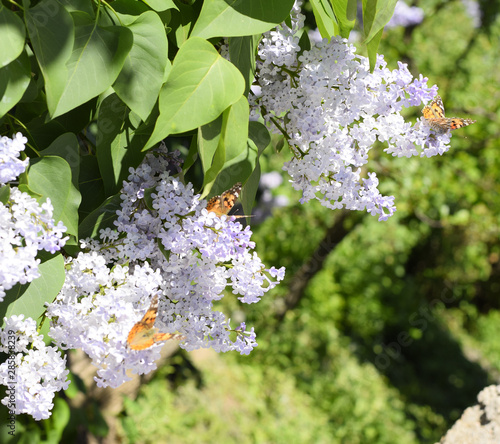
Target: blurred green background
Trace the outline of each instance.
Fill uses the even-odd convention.
[[[438,84],[448,115],[476,119],[478,123],[453,133],[450,151],[440,157],[399,159],[386,155],[381,148],[370,151],[369,169],[378,172],[382,194],[396,196],[397,213],[386,223],[364,214],[333,212],[314,203],[300,205],[284,174],[282,185],[272,190],[275,196],[287,196],[291,205],[274,209],[271,216],[260,224],[252,223],[257,250],[265,264],[287,267],[286,280],[258,304],[243,307],[231,293],[221,301],[220,308],[234,320],[255,327],[259,344],[250,356],[219,355],[204,351],[190,354],[178,349],[150,380],[125,399],[119,411],[113,412],[112,438],[106,408],[88,392],[84,406],[68,408],[65,399],[73,397],[79,381],[75,377],[72,392],[60,396],[52,418],[40,424],[26,421],[22,426],[26,435],[41,427],[43,439],[50,441],[50,431],[60,427],[64,442],[79,442],[86,435],[109,442],[142,443],[375,443],[415,444],[437,442],[485,386],[500,381],[500,252],[499,233],[500,187],[499,183],[500,43],[499,1],[481,1],[482,19],[473,19],[462,1],[425,0],[412,2],[424,11],[424,20],[415,26],[386,29],[379,50],[393,69],[399,60],[409,64],[411,72],[429,77],[429,85]],[[268,148],[263,160],[263,172],[279,171],[288,157],[285,149],[278,155]],[[407,117],[414,120],[421,115],[416,107]]]

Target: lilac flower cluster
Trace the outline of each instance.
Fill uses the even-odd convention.
[[[27,413],[37,420],[46,419],[50,417],[53,406],[52,401],[56,392],[67,389],[70,382],[67,378],[69,372],[66,368],[66,360],[56,348],[44,345],[43,336],[38,334],[36,330],[36,322],[30,318],[24,319],[23,315],[4,318],[5,326],[0,332],[0,352],[14,354],[15,370],[11,369],[9,360],[0,365],[0,384],[13,388],[15,395],[15,414]],[[9,405],[11,401],[7,395],[1,402],[5,405]],[[16,381],[11,381],[14,374]]]
[[[8,202],[0,204],[0,302],[2,302],[6,291],[10,289],[17,283],[26,284],[39,277],[38,267],[40,260],[35,258],[39,250],[45,250],[54,253],[62,248],[68,238],[63,238],[63,233],[67,230],[61,221],[56,225],[53,219],[53,208],[49,199],[41,205],[32,197],[16,188],[11,188],[9,192]],[[4,136],[0,142],[0,180],[13,180],[25,169],[27,160],[22,162],[16,158],[24,148],[25,139],[19,132],[12,140]]]
[[[17,178],[20,174],[24,172],[30,162],[28,158],[22,161],[18,158],[21,151],[24,151],[27,140],[21,133],[18,133],[11,139],[5,136],[0,138],[0,185],[2,185]]]
[[[214,309],[214,302],[221,299],[227,285],[242,303],[255,303],[284,277],[284,269],[265,268],[255,252],[250,229],[225,216],[219,217],[205,209],[206,203],[194,194],[191,184],[185,185],[168,173],[169,159],[164,155],[149,154],[144,163],[131,173],[122,190],[122,202],[115,230],[107,229],[100,232],[100,240],[87,240],[81,246],[89,251],[67,261],[68,271],[64,285],[56,300],[48,306],[47,315],[51,320],[50,335],[62,349],[83,348],[98,369],[97,385],[116,387],[130,378],[125,373],[129,369],[138,374],[147,373],[155,368],[154,360],[158,358],[161,345],[154,345],[143,350],[132,350],[127,347],[127,337],[134,324],[140,320],[148,308],[153,295],[159,294],[159,307],[155,327],[164,332],[181,334],[184,338],[179,345],[188,351],[200,348],[212,348],[219,352],[237,350],[242,354],[248,354],[257,345],[253,328],[248,331],[244,323],[233,329],[224,314]]]
[[[260,45],[257,82],[260,87],[260,96],[254,99],[253,114],[260,113],[271,128],[285,134],[294,156],[283,168],[289,173],[294,189],[302,191],[301,204],[315,198],[330,209],[345,208],[352,210],[365,210],[384,221],[395,212],[394,196],[382,196],[378,190],[378,180],[375,173],[369,173],[367,178],[361,178],[361,169],[368,161],[368,153],[377,140],[385,145],[384,151],[397,157],[431,156],[448,151],[449,133],[435,136],[423,119],[412,125],[399,114],[404,107],[418,106],[431,100],[437,94],[437,86],[429,87],[425,77],[414,78],[402,62],[396,70],[389,70],[382,56],[378,56],[374,72],[370,73],[368,58],[355,54],[355,48],[345,40],[332,38],[330,42],[324,40],[299,56],[297,31],[302,26],[303,18],[295,7],[291,28],[286,25],[266,34]]]

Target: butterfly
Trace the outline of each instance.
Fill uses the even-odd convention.
[[[185,339],[181,335],[166,333],[159,333],[157,328],[153,327],[157,316],[158,306],[158,295],[155,295],[152,300],[151,304],[141,321],[135,324],[128,334],[127,343],[130,348],[134,350],[142,350],[150,347],[156,343],[172,339]]]
[[[436,98],[428,105],[423,108],[422,113],[430,127],[436,132],[440,134],[446,133],[448,131],[464,127],[476,122],[475,120],[458,118],[457,117],[449,118],[445,117],[444,105],[440,96],[436,96]]]
[[[227,215],[229,211],[233,208],[241,192],[242,185],[239,181],[231,188],[220,195],[211,198],[208,202],[206,208],[208,212],[214,212],[219,218],[223,215]],[[247,217],[245,216],[239,216],[242,217]]]

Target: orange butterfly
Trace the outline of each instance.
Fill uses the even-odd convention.
[[[422,113],[430,127],[436,132],[440,134],[446,133],[448,131],[464,127],[476,122],[475,120],[458,118],[457,117],[449,118],[445,117],[444,105],[440,96],[436,96],[436,98],[428,105],[423,108]]]
[[[151,304],[141,321],[135,324],[128,334],[127,343],[130,348],[134,350],[142,350],[150,347],[156,343],[172,339],[184,339],[184,337],[180,335],[167,333],[159,333],[157,328],[153,327],[157,316],[158,306],[158,295],[155,295],[152,300]]]
[[[239,181],[231,188],[220,195],[211,198],[208,202],[206,208],[208,212],[214,212],[219,218],[223,215],[227,215],[229,211],[233,208],[241,192],[242,185]],[[239,217],[247,217],[245,216],[236,216]]]

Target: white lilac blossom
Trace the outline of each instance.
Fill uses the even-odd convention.
[[[21,151],[25,150],[25,146],[27,139],[20,133],[18,133],[11,139],[5,136],[0,138],[0,185],[2,185],[17,178],[20,174],[24,172],[29,163],[29,158],[22,161],[18,158]]]
[[[147,297],[158,290],[162,281],[159,270],[155,272],[147,265],[134,267],[131,271],[126,265],[116,265],[112,268],[107,267],[107,260],[96,252],[80,253],[78,257],[67,261],[68,270],[64,285],[55,301],[48,306],[47,315],[51,320],[49,335],[57,345],[63,349],[81,348],[89,357],[98,370],[95,379],[99,387],[116,387],[131,379],[126,373],[127,368],[138,374],[148,373],[156,368],[154,361],[160,357],[160,347],[153,347],[139,353],[128,350],[125,341],[130,330],[142,317],[148,307]]]
[[[81,246],[88,251],[67,262],[68,272],[62,290],[54,302],[48,306],[47,315],[51,320],[50,335],[61,348],[83,348],[98,369],[97,385],[116,387],[128,379],[126,369],[139,374],[147,373],[155,368],[154,360],[159,357],[161,343],[141,350],[132,350],[126,346],[128,334],[145,313],[154,295],[158,295],[159,305],[155,326],[162,332],[182,334],[180,346],[188,351],[200,348],[212,348],[219,352],[234,350],[246,355],[257,345],[253,329],[246,331],[244,324],[234,329],[224,314],[214,309],[214,302],[223,298],[226,286],[244,303],[254,303],[284,278],[284,269],[266,269],[255,252],[249,227],[245,228],[231,217],[218,217],[205,209],[206,203],[194,194],[191,184],[185,185],[168,173],[169,159],[165,156],[148,154],[144,163],[134,170],[124,184],[121,195],[122,199],[115,230],[107,229],[101,231],[99,240],[86,240]]]
[[[401,0],[396,3],[394,13],[392,17],[385,27],[390,28],[400,26],[407,27],[416,25],[422,22],[424,17],[424,12],[421,8],[414,6],[410,6]]]
[[[66,229],[62,222],[54,223],[53,216],[53,208],[49,199],[40,206],[37,201],[26,193],[22,192],[17,188],[12,188],[6,204],[0,203],[0,302],[4,300],[5,292],[10,289],[17,283],[24,284],[28,283],[39,277],[38,266],[40,262],[36,257],[39,250],[45,250],[53,254],[62,248],[68,238],[62,236]]]
[[[24,319],[23,315],[4,318],[5,326],[0,332],[0,352],[8,353],[8,359],[0,365],[0,384],[7,386],[7,395],[0,401],[10,409],[15,403],[15,414],[25,413],[30,415],[36,420],[49,419],[53,406],[53,399],[56,392],[67,389],[70,382],[67,378],[69,372],[66,368],[66,358],[54,347],[45,345],[42,336],[36,332],[36,322],[30,318]]]
[[[325,206],[332,209],[345,208],[352,210],[365,210],[385,221],[395,212],[394,197],[380,195],[376,173],[369,173],[367,178],[361,178],[361,168],[368,163],[368,153],[376,141],[385,145],[384,151],[396,157],[431,156],[448,151],[449,133],[437,136],[431,133],[429,126],[419,121],[414,125],[404,120],[400,113],[404,107],[418,106],[431,100],[437,94],[437,86],[429,87],[425,77],[414,78],[405,65],[399,61],[397,70],[389,70],[382,56],[377,57],[374,72],[370,73],[368,58],[355,54],[355,48],[342,39],[332,38],[330,43],[325,40],[299,55],[297,31],[302,25],[304,19],[294,6],[291,29],[285,24],[273,31],[266,33],[259,48],[258,75],[256,79],[261,89],[260,96],[253,99],[253,114],[260,113],[272,129],[285,135],[294,156],[284,167],[291,177],[293,187],[302,192],[301,204],[316,198]]]

